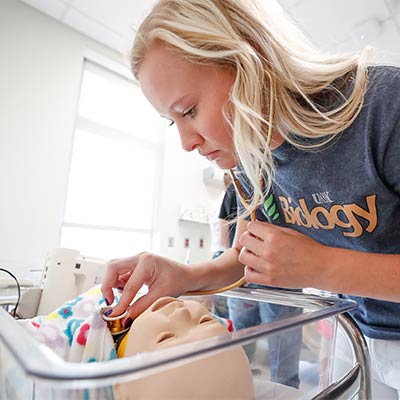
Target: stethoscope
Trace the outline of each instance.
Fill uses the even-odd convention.
[[[215,294],[227,291],[239,287],[243,286],[246,282],[244,275],[237,281],[227,286],[221,288],[208,290],[204,290],[190,291],[186,292],[185,295],[206,295]],[[248,202],[246,199],[246,195],[239,180],[237,178],[233,170],[231,168],[229,171],[234,186],[239,199],[242,205],[246,208],[248,208]],[[257,207],[251,211],[251,220],[254,221],[256,220],[256,213]],[[260,185],[263,185],[263,179],[260,179]]]

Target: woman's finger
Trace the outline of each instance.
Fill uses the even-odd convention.
[[[146,281],[147,272],[145,268],[142,268],[138,265],[132,273],[129,279],[126,283],[124,287],[119,301],[117,305],[113,308],[113,312],[109,316],[114,316],[119,315],[126,311],[132,300],[133,300],[137,293]]]
[[[159,292],[158,290],[154,289],[149,291],[149,292],[138,299],[131,305],[129,306],[127,310],[128,314],[127,317],[132,319],[133,320],[143,312],[149,307],[159,298],[162,296]]]
[[[126,284],[127,283],[131,276],[131,272],[125,274],[120,276],[117,283],[117,289],[119,290],[123,290]]]
[[[103,278],[101,287],[101,291],[108,304],[112,304],[114,300],[113,288],[118,288],[121,284],[120,277],[127,277],[135,267],[137,263],[139,255],[135,255],[135,256],[123,259],[118,259],[110,260],[107,265],[105,274]]]
[[[263,240],[258,237],[255,237],[254,235],[247,231],[241,236],[240,240],[240,244],[248,251],[250,251],[255,254],[258,255],[265,249],[266,244]]]
[[[265,284],[265,280],[266,280],[265,274],[258,271],[248,266],[245,266],[244,273],[244,275],[246,282],[257,284]]]
[[[260,265],[262,261],[261,258],[252,251],[248,250],[247,248],[243,247],[239,255],[239,261],[246,266],[248,266],[252,268],[253,269],[258,270]]]

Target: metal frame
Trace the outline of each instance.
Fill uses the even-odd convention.
[[[371,400],[370,360],[368,348],[365,340],[361,332],[358,327],[347,313],[338,315],[338,321],[350,340],[355,358],[356,362],[355,366],[342,377],[315,396],[311,400],[327,400],[343,398],[344,395],[349,395],[351,400],[357,393],[357,400]]]

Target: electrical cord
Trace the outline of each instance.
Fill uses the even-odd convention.
[[[0,271],[4,272],[8,274],[15,280],[17,288],[18,295],[17,297],[17,301],[15,305],[14,312],[14,319],[17,315],[17,310],[20,300],[21,294],[21,290],[19,282],[15,275],[6,269],[2,268],[0,268]]]

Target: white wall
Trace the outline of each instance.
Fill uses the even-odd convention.
[[[57,246],[64,202],[75,111],[81,74],[83,52],[86,44],[79,35],[60,26],[48,18],[26,6],[12,0],[2,0],[0,8],[0,47],[1,51],[0,96],[0,186],[1,190],[0,207],[0,261],[2,266],[13,266],[17,268],[36,267],[41,264],[48,249]]]
[[[109,49],[21,3],[11,0],[1,0],[0,9],[0,188],[0,266],[9,268],[23,278],[32,275],[26,272],[30,268],[41,268],[47,251],[58,246],[64,206],[77,103],[84,55],[89,49],[119,61],[119,56]],[[207,225],[192,224],[188,227],[178,224],[177,220],[182,204],[209,204],[217,194],[209,194],[201,181],[201,169],[204,163],[200,158],[183,153],[177,140],[167,144],[164,158],[165,168],[160,172],[163,178],[159,230],[158,229],[159,249],[164,253],[184,261],[183,236],[195,239],[201,237],[205,239],[207,248],[209,241],[209,229]],[[193,247],[192,260],[208,259],[208,251]],[[168,248],[166,238],[170,235],[175,237],[175,247]],[[182,178],[190,182],[184,185],[178,181]]]
[[[165,148],[164,170],[162,172],[162,205],[159,210],[160,216],[160,253],[169,257],[182,261],[186,259],[187,251],[184,247],[184,239],[189,238],[190,262],[197,262],[210,259],[211,255],[209,251],[211,238],[209,225],[183,221],[178,220],[183,207],[211,209],[216,198],[223,192],[222,179],[220,188],[204,185],[202,178],[202,170],[210,165],[208,161],[197,154],[184,152],[181,147],[177,131],[170,131],[166,133],[168,138]],[[168,247],[168,239],[171,235],[174,239],[174,247]],[[204,249],[199,248],[199,239],[204,239]]]

